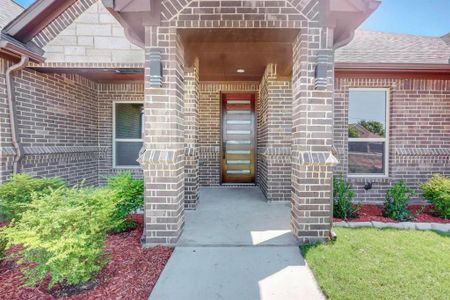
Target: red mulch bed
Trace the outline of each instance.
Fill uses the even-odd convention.
[[[375,205],[362,205],[360,209],[356,218],[347,219],[347,221],[354,222],[366,222],[375,221],[389,223],[394,223],[399,222],[392,219],[383,216],[383,207]],[[412,218],[411,222],[417,222],[440,223],[450,223],[450,221],[448,218],[447,220],[433,214],[431,206],[411,205],[407,208],[412,212],[413,220]],[[338,218],[334,218],[334,222],[339,222],[344,220]],[[423,207],[423,211],[419,214],[416,213],[421,210]]]
[[[106,242],[106,250],[110,256],[110,262],[101,272],[95,281],[83,287],[77,289],[86,288],[86,290],[70,296],[63,296],[59,299],[147,299],[172,253],[173,249],[166,247],[157,247],[149,249],[143,249],[140,243],[140,239],[143,229],[143,215],[136,215],[132,217],[139,223],[138,228],[129,232],[118,234],[110,235]],[[56,288],[50,292],[42,287],[32,288],[20,288],[22,276],[20,270],[13,260],[4,260],[0,265],[0,299],[22,299],[56,299],[55,294],[62,295],[66,292],[60,288]]]

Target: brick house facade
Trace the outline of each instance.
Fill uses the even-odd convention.
[[[174,245],[183,229],[185,209],[194,209],[201,204],[198,187],[223,185],[224,144],[223,101],[226,94],[250,94],[255,96],[255,178],[252,183],[258,185],[269,201],[290,201],[292,231],[301,243],[328,238],[331,227],[331,182],[333,174],[343,174],[356,190],[356,202],[381,202],[387,188],[402,178],[413,188],[436,172],[450,175],[450,66],[450,46],[446,38],[425,38],[358,31],[349,46],[354,30],[377,6],[377,1],[367,0],[318,1],[311,0],[261,1],[149,1],[130,1],[136,5],[127,6],[120,1],[79,0],[75,1],[54,1],[52,9],[36,12],[38,8],[31,6],[2,30],[0,65],[0,181],[4,181],[16,170],[39,176],[60,176],[72,185],[84,180],[87,184],[102,185],[106,177],[126,169],[145,180],[145,228],[143,243],[148,246],[160,244]],[[349,137],[350,115],[361,113],[360,122],[368,113],[355,108],[358,93],[372,91],[385,91],[385,106],[382,124],[384,132],[372,141]],[[26,55],[29,63],[19,67],[16,60]],[[17,115],[12,119],[9,106],[12,101]],[[353,170],[369,167],[373,175]],[[234,72],[243,65],[247,66],[244,75]],[[17,135],[12,134],[11,119],[15,121]],[[6,76],[15,63],[18,70]],[[18,139],[20,158],[13,136]],[[397,48],[409,49],[400,55]],[[423,54],[423,44],[431,49]],[[136,156],[130,166],[127,158]]]

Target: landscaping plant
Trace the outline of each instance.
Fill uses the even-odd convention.
[[[20,217],[20,214],[26,209],[26,205],[30,203],[32,198],[32,193],[36,193],[38,195],[42,195],[50,193],[52,189],[56,189],[66,184],[60,178],[35,178],[25,174],[18,174],[13,176],[5,183],[0,186],[0,214],[4,216],[8,220]]]
[[[0,262],[2,261],[5,255],[5,251],[7,246],[7,241],[5,237],[4,239],[4,237],[0,235]]]
[[[144,183],[142,179],[135,179],[130,172],[123,172],[115,176],[107,178],[107,187],[114,191],[116,196],[118,199],[115,214],[114,212],[113,218],[117,225],[111,230],[114,232],[121,232],[136,228],[137,224],[133,219],[129,218],[129,215],[138,209],[143,207],[144,201]]]
[[[333,216],[337,218],[345,219],[355,217],[360,208],[360,205],[353,205],[352,201],[354,196],[354,193],[350,184],[345,181],[341,174],[340,178],[333,177]]]
[[[423,196],[429,203],[433,205],[435,212],[440,216],[446,219],[450,218],[450,178],[443,176],[444,175],[435,174],[428,182],[420,185],[423,192]]]
[[[47,287],[51,288],[57,283],[64,285],[75,285],[89,281],[100,271],[107,261],[104,250],[104,244],[108,230],[115,226],[112,216],[116,208],[116,198],[113,191],[106,189],[80,188],[76,187],[70,189],[62,187],[43,195],[32,194],[30,203],[22,214],[20,219],[12,221],[11,225],[0,230],[0,234],[4,234],[11,245],[20,245],[24,247],[12,256],[19,258],[17,263],[22,266],[21,270],[24,275],[26,286],[33,286],[42,282],[47,276],[51,277]]]
[[[400,221],[405,221],[411,219],[411,212],[407,209],[410,197],[415,195],[415,192],[407,186],[405,182],[401,180],[388,189],[385,197],[384,206],[384,215],[395,220]]]

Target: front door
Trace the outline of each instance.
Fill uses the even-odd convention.
[[[250,93],[227,93],[222,95],[222,183],[255,183],[255,178],[256,139],[255,95]]]

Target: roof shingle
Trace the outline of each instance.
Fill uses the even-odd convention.
[[[341,63],[394,63],[417,64],[448,64],[450,57],[450,34],[443,37],[430,37],[391,33],[366,31],[364,30],[357,30],[353,39],[348,45],[336,50],[335,57],[335,61]]]
[[[13,1],[11,0],[0,0],[0,30],[5,26],[12,20],[21,13],[24,9],[19,5]]]

